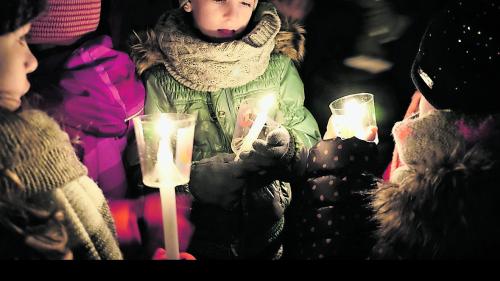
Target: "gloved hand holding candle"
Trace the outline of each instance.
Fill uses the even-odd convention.
[[[344,139],[355,137],[362,140],[378,143],[378,137],[376,127],[376,120],[374,102],[374,95],[367,93],[359,93],[340,98],[330,103],[330,107],[332,114],[327,128],[327,132],[325,135],[325,139],[329,139],[337,137]]]

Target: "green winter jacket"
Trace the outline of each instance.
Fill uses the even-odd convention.
[[[309,148],[321,138],[317,123],[309,111],[303,106],[304,100],[303,84],[292,59],[297,60],[303,56],[303,29],[295,25],[282,24],[273,7],[268,4],[262,4],[256,12],[257,26],[250,34],[259,31],[258,13],[272,13],[273,19],[278,21],[276,33],[269,36],[272,44],[266,68],[251,81],[240,86],[203,91],[203,85],[193,85],[179,78],[175,79],[179,74],[169,71],[169,57],[165,55],[165,35],[159,36],[158,25],[154,31],[147,34],[147,38],[132,46],[134,60],[146,83],[147,95],[145,110],[146,114],[161,112],[193,113],[198,115],[195,131],[193,154],[193,160],[197,161],[221,153],[232,153],[231,144],[239,104],[247,98],[273,94],[278,102],[278,111],[275,116],[294,138],[296,152],[303,147]],[[261,218],[257,209],[253,214],[252,206],[272,205],[277,203],[285,209],[289,205],[291,198],[290,183],[275,181],[270,185],[261,188],[275,190],[269,194],[279,194],[270,199],[265,196],[252,196],[253,200],[261,202],[246,202],[247,210],[238,209],[229,211],[194,201],[191,217],[195,230],[189,250],[198,255],[211,258],[228,258],[275,257],[276,251],[266,252],[270,245],[275,248],[284,224],[284,218]]]

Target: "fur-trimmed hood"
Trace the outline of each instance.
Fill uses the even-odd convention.
[[[132,34],[130,42],[130,50],[131,56],[136,65],[136,68],[139,74],[141,74],[148,69],[155,65],[164,63],[165,59],[165,55],[161,48],[162,40],[161,38],[162,34],[155,29]],[[282,54],[292,59],[296,64],[303,60],[305,53],[305,34],[306,32],[302,25],[297,21],[291,20],[280,15],[281,27],[278,33],[275,37],[275,45],[273,51],[276,54]]]
[[[465,258],[492,257],[500,252],[500,209],[497,204],[500,199],[500,169],[498,158],[500,145],[498,116],[473,120],[446,111],[436,111],[428,116],[396,125],[393,131],[399,151],[402,152],[406,166],[399,168],[397,177],[391,177],[391,182],[382,184],[374,194],[373,207],[375,211],[374,219],[380,225],[376,234],[378,242],[374,249],[375,257],[396,259]]]

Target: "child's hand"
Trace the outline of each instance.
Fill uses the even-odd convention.
[[[161,248],[158,248],[155,252],[153,258],[153,260],[167,260],[168,256],[165,249]],[[190,254],[185,252],[182,252],[178,255],[180,255],[180,260],[196,260],[196,258]]]
[[[362,140],[365,140],[369,142],[374,142],[377,136],[378,131],[378,127],[372,126],[370,126],[367,130],[367,132],[365,138]]]
[[[335,132],[333,118],[333,116],[330,116],[327,127],[327,129],[323,138],[323,140],[335,139],[337,136]],[[365,136],[362,140],[368,141],[370,142],[375,140],[377,136],[378,131],[378,127],[372,126],[368,128]]]
[[[247,183],[247,179],[244,177],[245,171],[243,161],[234,161],[235,154],[219,154],[192,164],[189,188],[195,199],[206,204],[212,204],[230,210],[238,203],[242,196],[243,190]]]
[[[253,149],[248,152],[241,153],[240,158],[245,164],[245,167],[250,167],[253,169],[260,169],[259,174],[264,175],[273,170],[279,174],[279,170],[290,163],[295,149],[293,140],[288,131],[284,127],[280,127],[270,132],[265,141],[257,139],[253,144]]]
[[[327,127],[325,134],[323,138],[323,140],[335,139],[337,137],[335,132],[333,119],[333,115],[331,115],[328,122]]]

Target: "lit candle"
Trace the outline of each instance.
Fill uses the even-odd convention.
[[[366,133],[363,124],[363,119],[365,118],[366,112],[359,102],[355,100],[350,100],[345,103],[344,108],[344,115],[338,115],[334,120],[334,127],[337,131],[337,134],[345,138],[349,138],[355,136],[358,138],[362,139]]]
[[[168,259],[175,260],[179,260],[179,246],[177,226],[175,191],[175,184],[181,175],[175,164],[172,150],[170,134],[172,133],[173,125],[165,118],[160,118],[158,127],[160,138],[157,156],[157,162],[155,167],[155,171],[158,177],[160,191],[162,211],[164,238],[165,249],[167,253]]]
[[[376,126],[375,112],[374,107],[373,94],[362,93],[347,96],[336,100],[329,105],[333,116],[333,128],[337,136],[341,137],[343,139],[354,137],[365,140],[367,137],[370,128]],[[376,135],[374,142],[378,144],[378,138]]]
[[[235,161],[239,161],[239,156],[242,152],[249,151],[252,149],[253,142],[257,139],[260,133],[264,127],[268,118],[269,109],[270,110],[274,104],[275,100],[273,94],[265,97],[260,101],[259,108],[261,109],[251,127],[247,135],[243,138],[242,144],[235,157]]]
[[[178,113],[163,113],[158,114],[139,116],[134,118],[134,127],[143,177],[143,181],[146,186],[160,188],[161,208],[163,223],[165,251],[166,249],[168,259],[179,259],[179,243],[177,227],[177,220],[175,186],[188,183],[189,179],[192,153],[196,120],[196,115]]]

